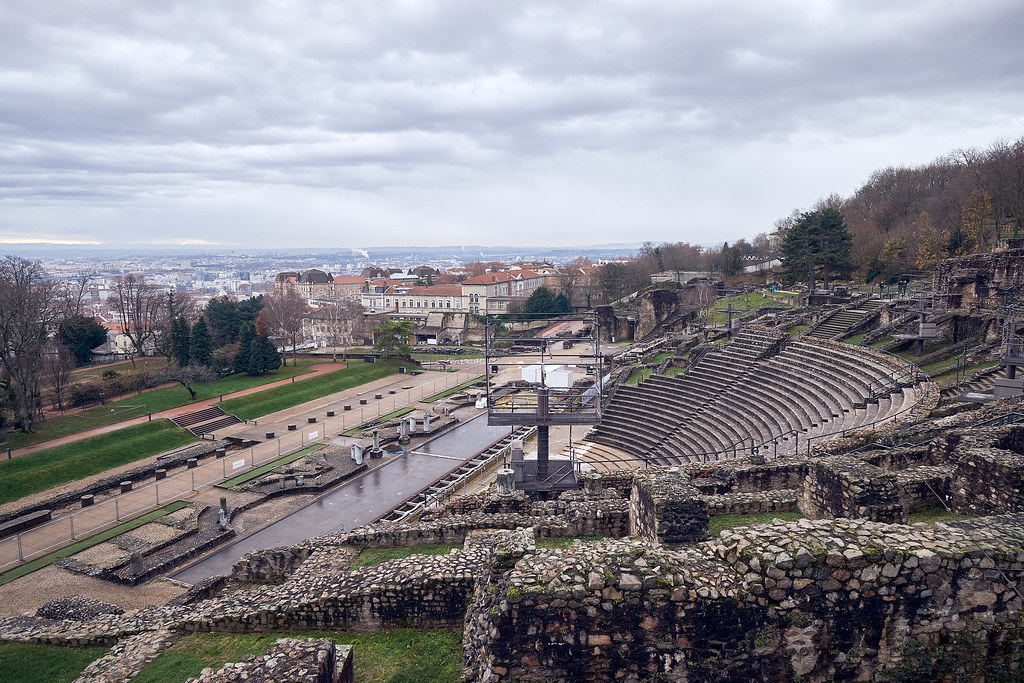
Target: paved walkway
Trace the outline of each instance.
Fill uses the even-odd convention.
[[[262,441],[269,430],[279,436],[248,449],[229,453],[227,457],[208,461],[203,465],[137,488],[130,492],[109,497],[88,508],[73,511],[46,524],[0,541],[0,571],[9,569],[22,561],[47,553],[152,509],[177,499],[192,499],[197,492],[210,487],[228,477],[243,473],[254,467],[296,450],[311,443],[320,442],[376,416],[388,413],[396,407],[417,403],[423,398],[480,375],[483,368],[481,364],[462,368],[457,374],[425,372],[419,375],[394,375],[258,419],[259,426],[239,424],[223,432],[257,430]],[[337,416],[326,419],[324,410],[333,410]],[[360,410],[343,411],[344,405],[358,406]],[[287,431],[288,424],[296,424],[296,431]],[[365,407],[358,405],[361,400],[367,400]],[[190,404],[190,410],[195,410],[198,404]]]
[[[12,456],[14,457],[69,443],[95,435],[112,432],[125,427],[150,421],[150,416],[142,416],[49,440],[12,450]],[[172,418],[198,411],[216,405],[224,398],[234,398],[247,395],[292,382],[292,376],[284,379],[248,388],[213,398],[198,401],[162,411],[153,414],[152,418]],[[347,367],[347,363],[328,363],[309,365],[309,372],[293,376],[296,382]]]

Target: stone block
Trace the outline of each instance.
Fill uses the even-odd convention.
[[[654,541],[672,544],[689,543],[708,539],[708,516],[706,503],[688,475],[678,467],[666,468],[653,468],[636,473],[630,500],[631,534]]]

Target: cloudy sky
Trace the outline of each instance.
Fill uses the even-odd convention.
[[[559,245],[684,240],[711,244],[768,230],[776,219],[829,193],[849,194],[878,167],[925,163],[958,147],[979,147],[1024,135],[1024,4],[1019,0],[776,0],[390,1],[386,0],[198,2],[6,0],[0,6],[0,243],[30,241],[319,247],[373,245]]]

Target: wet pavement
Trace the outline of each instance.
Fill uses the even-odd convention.
[[[312,502],[307,506],[259,530],[228,545],[171,577],[192,585],[211,576],[229,574],[232,566],[246,553],[255,550],[292,545],[306,538],[350,529],[373,522],[476,454],[510,433],[510,427],[488,427],[485,415],[481,415],[418,447],[412,452],[402,453],[390,461],[345,483]]]

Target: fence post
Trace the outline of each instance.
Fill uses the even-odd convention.
[[[115,521],[120,521],[119,508],[119,497],[115,499]]]
[[[69,515],[70,528],[71,538],[72,540],[76,540],[74,528],[74,517],[72,514],[70,517]]]
[[[192,491],[196,493],[195,480],[195,474],[194,469],[191,473],[191,479]]]
[[[155,487],[156,503],[159,507],[159,484],[157,483],[156,482]]]
[[[17,539],[19,559],[20,562],[24,562],[23,548],[22,543],[22,534],[18,534]]]

